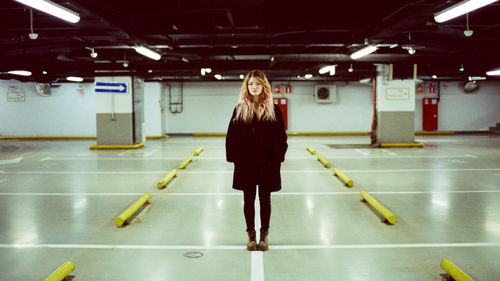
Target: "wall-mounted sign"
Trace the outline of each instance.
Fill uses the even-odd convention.
[[[120,93],[125,94],[127,93],[128,87],[127,83],[121,82],[96,82],[95,85],[95,92],[98,93]]]
[[[16,86],[9,86],[7,93],[7,101],[10,102],[24,102],[25,100],[25,93],[24,89],[15,87]]]
[[[410,94],[409,88],[387,88],[386,91],[386,100],[408,100],[409,98],[409,92]]]

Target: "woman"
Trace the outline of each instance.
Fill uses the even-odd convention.
[[[287,148],[287,138],[281,111],[278,106],[273,103],[270,84],[262,71],[254,70],[247,74],[242,85],[239,102],[233,112],[226,138],[226,158],[228,162],[234,163],[233,188],[244,192],[244,214],[247,228],[248,238],[247,249],[251,251],[257,250],[266,251],[268,247],[268,234],[271,211],[271,192],[281,190],[280,164],[284,161]],[[254,204],[258,185],[261,224],[259,244],[256,241],[256,232],[254,228],[255,212]]]

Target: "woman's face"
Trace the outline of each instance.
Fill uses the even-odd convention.
[[[253,96],[257,96],[261,94],[263,89],[263,85],[259,82],[259,80],[254,77],[250,77],[248,81],[248,89],[249,93]]]

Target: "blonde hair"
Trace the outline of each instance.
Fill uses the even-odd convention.
[[[244,79],[241,89],[239,103],[236,114],[236,120],[247,122],[251,122],[255,114],[259,120],[272,121],[276,120],[271,90],[271,86],[267,79],[266,75],[262,71],[254,70],[249,72]],[[258,97],[258,102],[254,101],[254,97],[248,92],[248,81],[252,76],[262,84],[263,88],[261,93]]]

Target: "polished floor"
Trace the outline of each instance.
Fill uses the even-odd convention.
[[[282,167],[283,190],[272,195],[272,210],[269,252],[249,252],[245,250],[246,238],[241,193],[231,189],[232,164],[225,162],[224,137],[197,137],[175,136],[165,140],[148,140],[144,148],[136,150],[88,150],[93,141],[0,141],[0,280],[43,280],[65,261],[72,261],[76,266],[70,277],[74,280],[117,280],[121,281],[156,280],[361,280],[442,280],[446,273],[439,267],[442,259],[449,259],[476,280],[500,280],[500,137],[485,135],[419,136],[415,139],[425,144],[425,148],[367,148],[368,136],[290,136],[286,160]],[[153,194],[149,202],[123,228],[114,225],[114,218],[146,192]],[[157,182],[202,145],[204,149],[164,190],[156,189]],[[379,213],[366,203],[360,202],[363,189],[396,215],[398,220],[394,225],[384,223]],[[331,169],[325,168],[305,149],[308,144],[333,164]],[[354,187],[346,187],[331,173],[335,166],[354,181]]]

